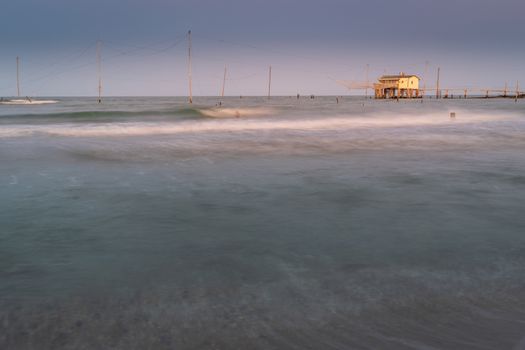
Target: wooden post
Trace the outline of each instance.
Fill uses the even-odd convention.
[[[98,101],[99,105],[102,101],[101,98],[102,90],[102,86],[101,67],[101,47],[102,43],[99,39],[99,41],[97,41],[97,64],[98,84]]]
[[[268,89],[268,99],[270,99],[271,93],[271,88],[272,72],[272,68],[273,67],[269,66],[269,72]]]
[[[517,102],[519,95],[519,83],[520,82],[516,81],[516,89],[515,102]]]
[[[19,74],[19,62],[20,60],[18,55],[16,58],[17,71],[16,69],[17,86],[17,97],[20,97],[20,91]]]
[[[440,85],[440,67],[438,67],[437,72],[437,76],[436,93],[436,98],[437,100],[440,96],[439,83]]]
[[[428,70],[429,62],[427,61],[425,61],[425,65],[424,80],[423,91],[422,96],[422,100],[426,92],[426,81],[428,74]]]
[[[225,65],[224,69],[223,84],[222,83],[221,97],[224,97],[225,87],[226,78],[227,74],[227,68]]]
[[[192,96],[192,72],[191,53],[192,46],[191,35],[191,30],[189,30],[188,33],[188,70],[189,90],[189,102],[191,105],[193,101]]]
[[[486,94],[485,98],[489,98],[489,90],[486,90]]]
[[[507,97],[507,82],[505,82],[505,87],[503,97]]]
[[[467,97],[467,89],[464,89],[464,99],[468,98]]]
[[[369,78],[369,64],[367,64],[366,67],[366,83],[365,96],[368,100],[368,94]]]

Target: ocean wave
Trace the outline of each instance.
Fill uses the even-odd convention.
[[[29,119],[62,119],[74,122],[77,120],[94,119],[127,117],[168,116],[177,116],[198,117],[202,116],[201,110],[194,108],[179,108],[181,109],[152,110],[134,111],[112,110],[91,110],[71,112],[34,113],[10,115],[6,115],[0,116],[0,119],[15,118],[18,120]]]
[[[216,118],[230,118],[249,117],[260,116],[271,115],[273,111],[268,108],[210,108],[208,109],[199,109],[199,112],[205,116]]]
[[[509,116],[496,115],[490,114],[462,113],[455,120],[451,120],[442,113],[417,116],[379,115],[371,116],[337,116],[313,119],[297,119],[291,120],[277,119],[260,119],[200,120],[189,120],[174,122],[117,122],[98,124],[91,123],[75,124],[13,125],[5,125],[0,131],[0,137],[8,137],[25,136],[33,134],[45,134],[57,136],[76,137],[138,136],[180,134],[185,133],[212,133],[269,131],[274,130],[309,131],[367,129],[406,127],[415,127],[468,124],[498,121],[508,119]],[[78,116],[90,112],[78,112]],[[109,114],[110,112],[100,112]]]

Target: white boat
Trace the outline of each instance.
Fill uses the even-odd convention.
[[[20,81],[19,76],[20,74],[19,69],[20,63],[20,59],[17,55],[16,60],[16,66],[17,88],[17,99],[8,99],[0,98],[0,105],[30,105],[53,104],[59,102],[55,100],[36,100],[29,97],[24,98],[20,98]]]
[[[28,97],[24,99],[0,99],[0,105],[33,105],[52,104],[56,103],[59,101],[53,100],[36,100]]]

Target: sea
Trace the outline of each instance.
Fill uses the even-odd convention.
[[[525,350],[525,101],[504,98],[377,100],[356,96],[235,97],[195,97],[191,106],[185,97],[105,97],[100,105],[95,98],[49,98],[23,103],[0,103],[0,349],[420,349]]]

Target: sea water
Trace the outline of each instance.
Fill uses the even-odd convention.
[[[107,98],[99,105],[94,98],[54,98],[56,103],[37,105],[0,105],[0,349],[10,349],[525,349],[525,103],[506,99],[376,101],[357,97],[305,97],[262,97],[196,98],[191,106],[182,98]]]

